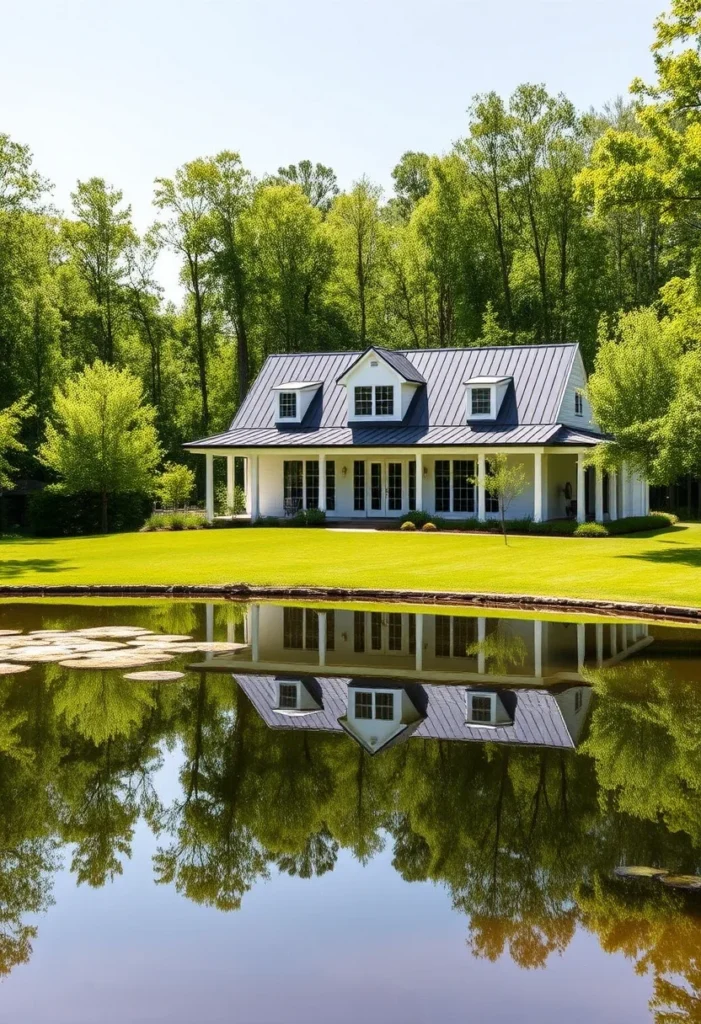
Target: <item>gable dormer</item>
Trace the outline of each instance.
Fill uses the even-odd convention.
[[[322,710],[322,705],[318,696],[313,693],[305,679],[282,679],[277,681],[277,705],[273,710],[278,714],[292,717],[310,715]]]
[[[397,422],[402,421],[417,390],[427,383],[403,353],[372,347],[365,352],[337,379],[337,383],[347,389],[347,421],[356,423]]]
[[[280,426],[297,424],[301,423],[314,397],[321,386],[321,381],[304,382],[300,381],[292,381],[292,382],[275,385],[272,389],[274,400],[274,414],[276,423]]]
[[[466,725],[484,728],[494,728],[500,726],[508,726],[514,724],[513,714],[508,711],[499,693],[482,690],[475,690],[467,689],[465,693],[466,707],[465,717]]]
[[[508,389],[513,380],[512,376],[475,376],[464,381],[466,389],[466,421],[489,421],[497,418]]]

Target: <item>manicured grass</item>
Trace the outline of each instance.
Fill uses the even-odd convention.
[[[701,524],[680,526],[650,535],[597,539],[513,536],[506,548],[500,536],[464,534],[405,534],[397,532],[345,532],[310,529],[244,529],[165,533],[140,533],[81,538],[0,540],[0,582],[8,584],[187,584],[232,583],[390,588],[400,590],[469,590],[537,595],[603,598],[701,606]]]

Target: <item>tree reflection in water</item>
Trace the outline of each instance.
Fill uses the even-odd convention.
[[[494,960],[506,953],[522,968],[542,968],[553,954],[564,952],[578,927],[595,934],[604,950],[622,953],[655,979],[652,1006],[657,1021],[701,1021],[701,903],[652,881],[629,882],[612,878],[612,868],[621,863],[657,864],[685,874],[698,872],[701,840],[701,704],[696,683],[671,678],[664,665],[642,661],[589,673],[596,696],[586,738],[577,752],[412,738],[371,758],[346,735],[304,730],[270,731],[229,675],[191,674],[179,684],[123,683],[118,673],[65,671],[51,665],[33,671],[33,676],[0,679],[0,973],[29,958],[36,927],[25,922],[50,905],[52,878],[70,844],[70,869],[78,882],[102,887],[120,873],[131,849],[136,822],[142,818],[158,837],[153,878],[195,901],[227,911],[237,909],[250,888],[276,870],[307,879],[331,871],[342,848],[365,863],[390,842],[395,870],[408,882],[433,881],[446,887],[455,909],[467,916],[468,945],[473,955]],[[178,797],[162,803],[155,778],[167,749],[181,751]]]

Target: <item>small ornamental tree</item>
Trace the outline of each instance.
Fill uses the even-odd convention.
[[[184,465],[170,462],[165,465],[164,470],[156,480],[156,491],[164,507],[176,509],[187,504],[187,500],[191,497],[195,483],[195,474],[190,468]]]
[[[101,494],[102,532],[108,532],[108,496],[122,492],[151,491],[154,470],[162,455],[154,422],[155,410],[144,402],[141,382],[129,370],[119,370],[99,360],[55,390],[52,422],[47,425],[46,438],[39,451],[40,461],[60,475],[67,493],[90,491]]]
[[[506,519],[507,513],[512,503],[526,489],[526,472],[522,463],[511,463],[506,455],[501,453],[490,456],[487,462],[487,472],[485,476],[476,478],[475,482],[478,487],[483,487],[487,494],[498,499],[502,531],[505,544],[507,544]]]
[[[25,396],[0,412],[0,489],[9,488],[12,484],[12,476],[16,471],[7,458],[8,454],[13,452],[18,453],[26,451],[25,445],[18,439],[24,420],[33,414],[34,410],[29,404],[28,400]]]

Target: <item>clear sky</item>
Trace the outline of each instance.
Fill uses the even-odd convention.
[[[653,19],[665,8],[665,0],[352,0],[95,0],[5,0],[0,6],[4,43],[0,74],[0,130],[31,146],[38,169],[55,183],[54,202],[65,210],[76,179],[98,175],[122,189],[133,209],[136,226],[142,230],[154,219],[151,204],[153,178],[169,175],[183,162],[227,148],[240,151],[245,164],[258,176],[307,157],[333,166],[343,188],[364,173],[390,190],[392,167],[407,148],[442,153],[465,132],[467,107],[474,93],[493,89],[507,96],[522,81],[542,82],[553,92],[563,91],[579,108],[597,107],[623,93],[634,76],[650,77]]]

